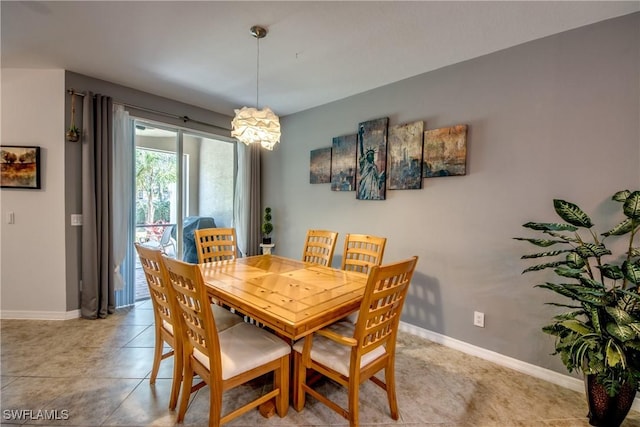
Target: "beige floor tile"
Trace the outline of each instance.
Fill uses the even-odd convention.
[[[147,380],[140,382],[130,396],[107,418],[103,424],[105,426],[171,426],[175,424],[177,415],[177,411],[168,411],[168,405],[171,388],[171,379],[157,379],[155,385],[150,385]]]
[[[153,348],[155,345],[155,329],[153,325],[147,327],[123,346],[128,347],[149,347]],[[167,345],[165,342],[165,348]]]

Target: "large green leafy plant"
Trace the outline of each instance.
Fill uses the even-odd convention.
[[[524,255],[523,259],[552,258],[556,260],[528,267],[523,273],[553,268],[557,281],[536,285],[571,299],[569,303],[547,303],[570,310],[554,317],[552,323],[542,328],[544,332],[556,337],[554,354],[559,354],[569,372],[577,371],[587,375],[595,375],[598,383],[604,385],[609,396],[616,396],[624,383],[638,390],[640,382],[640,296],[638,292],[640,283],[640,248],[634,246],[634,239],[640,228],[640,191],[625,191],[616,192],[612,199],[620,204],[624,219],[610,230],[600,235],[593,229],[594,225],[588,215],[576,205],[563,200],[554,200],[555,211],[565,223],[525,223],[524,227],[541,232],[544,238],[516,238],[544,248],[553,246],[558,249]],[[615,254],[604,244],[609,238],[625,236],[628,240],[619,254]]]

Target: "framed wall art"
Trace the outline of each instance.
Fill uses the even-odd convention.
[[[455,126],[425,131],[424,138],[424,152],[423,177],[434,177],[453,176],[466,174],[466,158],[467,150],[466,143],[467,125],[457,125]]]
[[[41,184],[40,146],[14,146],[2,145],[0,148],[0,187],[5,188],[34,189],[41,189]]]
[[[332,142],[331,173],[331,190],[336,191],[355,191],[356,158],[357,140],[357,135],[353,134],[333,138]]]
[[[386,167],[388,124],[388,117],[369,121],[361,122],[358,126],[358,144],[356,164],[357,164],[356,185],[356,198],[362,200],[385,200],[386,196]]]
[[[388,141],[388,160],[387,164],[388,172],[388,187],[390,190],[413,189],[420,189],[422,186],[422,169],[424,121],[416,121],[416,122],[398,125],[393,126],[389,128]]]
[[[331,146],[326,148],[312,150],[310,154],[310,183],[312,184],[329,183],[331,178]]]

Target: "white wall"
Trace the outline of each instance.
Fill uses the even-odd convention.
[[[1,80],[1,140],[3,145],[33,145],[41,147],[42,176],[42,190],[0,189],[1,223],[0,227],[1,317],[35,317],[64,318],[66,310],[65,270],[64,151],[65,144],[64,113],[65,80],[63,70],[2,69]],[[10,225],[6,223],[7,212],[15,212],[15,224]]]
[[[532,286],[545,280],[544,275],[520,274],[529,264],[519,258],[522,254],[535,252],[535,247],[511,239],[517,236],[532,236],[521,225],[529,221],[555,221],[552,198],[563,198],[577,203],[590,213],[602,233],[623,218],[611,215],[618,205],[607,200],[619,189],[640,189],[640,79],[640,13],[545,38],[445,68],[284,118],[282,122],[282,142],[276,151],[263,153],[263,206],[272,206],[276,254],[300,258],[307,228],[324,228],[340,232],[333,265],[340,265],[344,235],[350,232],[380,235],[388,238],[384,259],[388,262],[416,255],[420,257],[402,320],[415,326],[542,367],[566,372],[553,352],[553,339],[539,330],[549,320],[554,309],[543,304],[554,296]],[[331,192],[329,184],[309,185],[309,150],[331,146],[333,137],[357,132],[358,122],[389,116],[391,125],[424,119],[427,129],[468,123],[468,175],[425,179],[421,190],[388,191],[386,201],[356,201],[354,192]],[[485,329],[473,326],[474,310],[485,312]]]

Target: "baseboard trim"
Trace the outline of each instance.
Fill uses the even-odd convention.
[[[585,388],[583,380],[563,374],[506,356],[441,334],[409,324],[404,322],[400,322],[399,330],[417,336],[442,345],[514,370],[549,382],[578,392],[584,393]],[[636,397],[632,409],[636,411],[640,411],[640,397]]]
[[[81,314],[79,309],[65,312],[49,311],[20,311],[6,310],[0,311],[0,319],[5,320],[13,319],[26,320],[66,320],[79,318]]]

